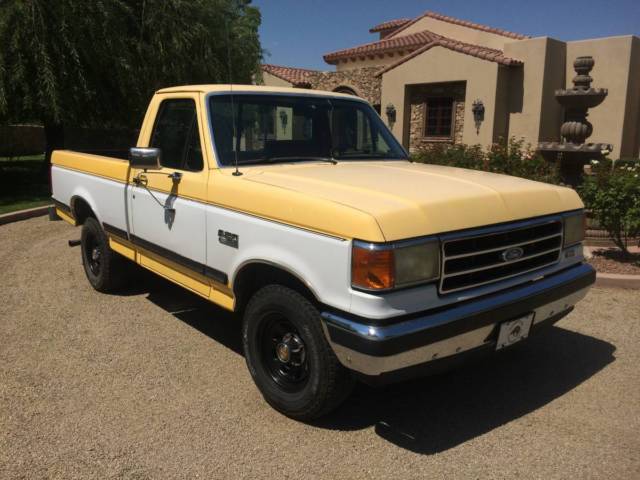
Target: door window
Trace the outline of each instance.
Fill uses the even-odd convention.
[[[199,171],[203,169],[203,162],[201,144],[199,135],[195,102],[191,99],[174,99],[163,101],[160,106],[152,134],[150,146],[161,149],[161,165],[168,168],[172,168],[180,170]]]
[[[425,105],[426,112],[425,119],[425,126],[424,131],[426,137],[440,137],[449,138],[452,136],[453,116],[453,110],[454,102],[452,98],[436,97],[428,99]]]

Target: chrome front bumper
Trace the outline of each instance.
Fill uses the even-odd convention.
[[[532,329],[559,319],[570,311],[577,302],[586,296],[589,288],[595,281],[595,272],[589,264],[579,264],[565,270],[505,291],[461,303],[436,311],[428,311],[409,316],[389,319],[382,321],[351,317],[347,314],[326,311],[322,313],[324,333],[341,363],[347,367],[368,376],[377,376],[457,355],[479,348],[495,345],[497,337],[497,327],[500,323],[535,312]]]

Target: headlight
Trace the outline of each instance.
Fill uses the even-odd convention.
[[[355,241],[353,245],[352,260],[352,287],[368,290],[387,290],[395,288],[429,282],[439,278],[440,264],[440,248],[438,240],[430,240],[419,243],[375,244]]]
[[[564,248],[574,245],[583,241],[585,237],[586,219],[584,212],[580,212],[575,214],[570,214],[564,217]]]
[[[439,254],[440,250],[438,241],[430,241],[432,242],[398,248],[394,250],[395,256],[395,272],[396,286],[403,286],[435,280],[439,277],[440,263]]]

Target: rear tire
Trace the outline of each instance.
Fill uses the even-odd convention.
[[[88,280],[94,289],[100,292],[107,293],[115,291],[122,288],[126,282],[126,271],[128,266],[125,258],[114,252],[109,246],[108,238],[98,222],[95,218],[89,217],[85,221],[82,227],[81,236],[81,253],[83,266]]]
[[[249,301],[243,319],[243,345],[246,362],[253,379],[266,401],[274,408],[287,416],[297,420],[312,420],[328,413],[341,404],[353,390],[354,379],[350,372],[340,364],[325,338],[321,325],[321,319],[318,311],[312,303],[296,291],[279,285],[269,285],[258,291]]]

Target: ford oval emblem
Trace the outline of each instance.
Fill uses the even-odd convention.
[[[522,248],[518,247],[514,247],[506,250],[502,252],[501,256],[504,261],[506,262],[513,261],[519,259],[524,255],[524,251]]]

